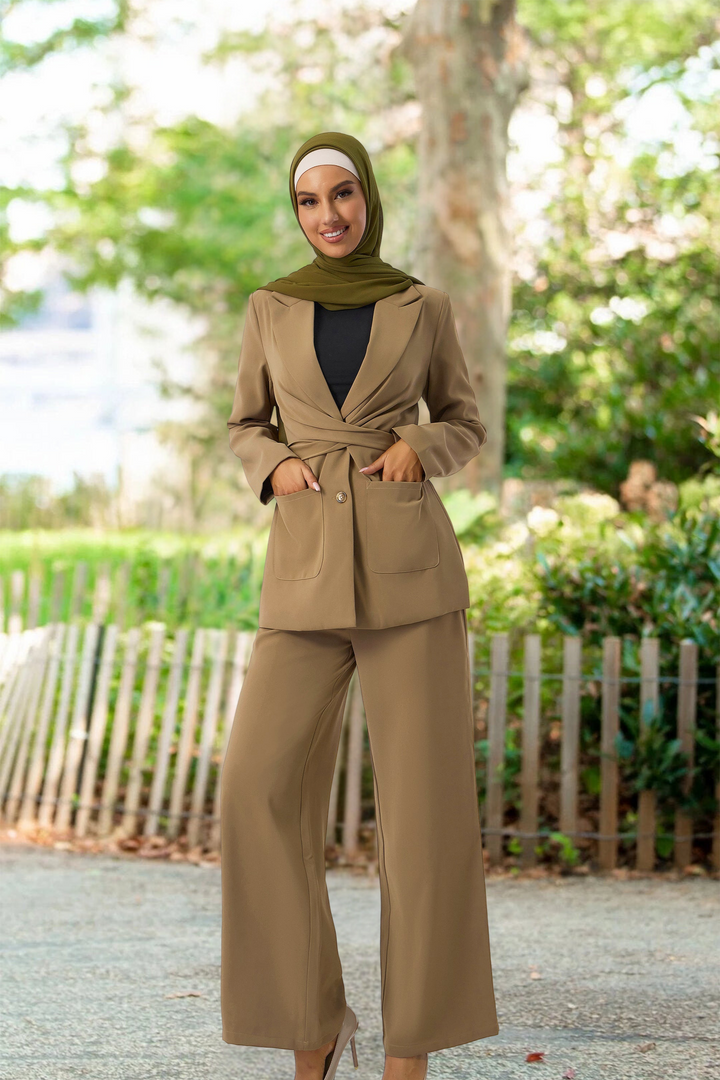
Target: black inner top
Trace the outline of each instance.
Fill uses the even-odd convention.
[[[318,361],[333,397],[339,409],[343,403],[365,357],[371,330],[375,304],[371,303],[362,307],[334,310],[325,309],[320,303],[314,301],[314,346]],[[272,485],[268,476],[264,482],[261,497],[265,500],[272,492]]]
[[[321,369],[338,408],[342,405],[358,372],[366,353],[372,325],[375,304],[371,303],[362,307],[333,310],[326,309],[319,302],[314,302],[314,347]]]

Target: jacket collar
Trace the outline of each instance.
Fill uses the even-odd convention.
[[[304,397],[330,416],[346,420],[388,376],[403,354],[415,326],[424,301],[423,295],[412,283],[407,289],[390,295],[376,302],[367,350],[357,375],[340,409],[336,404],[322,371],[314,349],[314,302],[272,291],[270,295],[273,301],[270,306],[272,326],[280,357],[286,369],[301,389]]]

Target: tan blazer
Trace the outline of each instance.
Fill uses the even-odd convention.
[[[299,630],[390,626],[418,621],[469,606],[468,584],[461,550],[451,522],[431,479],[454,474],[476,455],[488,436],[479,416],[447,293],[424,285],[413,285],[376,303],[366,356],[340,410],[337,406],[320,367],[313,344],[314,304],[276,292],[258,290],[250,296],[240,353],[234,403],[228,424],[232,451],[241,459],[250,487],[264,504],[274,497],[268,478],[277,464],[288,456],[300,456],[318,477],[321,492],[309,487],[277,498],[270,531],[260,599],[259,627]],[[401,437],[417,452],[426,479],[409,482],[382,481],[382,473],[367,475],[358,472]],[[431,422],[419,426],[419,398],[426,400]],[[278,425],[270,421],[277,405]]]

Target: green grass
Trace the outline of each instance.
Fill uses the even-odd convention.
[[[32,603],[31,578],[39,584],[38,622],[91,617],[95,597],[105,578],[109,583],[109,618],[127,626],[153,619],[162,619],[170,630],[182,625],[252,629],[257,625],[258,604],[268,531],[243,528],[211,537],[151,532],[142,530],[123,532],[96,531],[91,529],[0,531],[0,575],[6,619],[11,610],[18,610],[26,624]],[[12,578],[14,571],[22,571],[22,582],[16,575],[15,597]]]

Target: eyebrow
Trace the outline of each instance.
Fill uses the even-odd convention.
[[[339,188],[348,184],[353,184],[357,182],[353,179],[348,179],[341,182],[333,186],[330,190],[332,192],[336,191]],[[305,191],[297,191],[295,196],[306,195],[314,196],[317,193]]]

